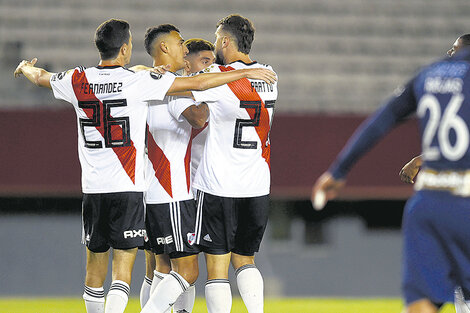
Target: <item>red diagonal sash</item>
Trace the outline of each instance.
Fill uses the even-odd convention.
[[[163,151],[157,144],[154,139],[151,133],[147,130],[147,138],[148,156],[150,160],[155,171],[155,176],[158,180],[166,192],[172,197],[171,171],[170,167],[170,163]],[[148,129],[148,124],[146,128]]]
[[[260,121],[258,126],[255,126],[255,129],[261,142],[262,148],[262,156],[266,161],[270,168],[270,149],[271,147],[269,143],[267,143],[270,127],[269,114],[265,106],[263,101],[257,92],[253,89],[249,80],[245,78],[227,84],[232,91],[239,100],[246,101],[260,101],[261,105],[260,110]],[[245,108],[251,119],[254,119],[255,113],[255,108]],[[223,72],[234,70],[234,68],[229,66],[228,67],[220,66],[219,67],[222,73]]]
[[[127,174],[135,185],[136,150],[132,140],[130,146],[118,147],[112,147],[112,149],[115,153]],[[80,72],[77,68],[72,75],[72,84],[75,95],[78,101],[94,101],[99,103],[99,108],[102,117],[103,113],[103,104],[94,94],[90,92],[88,94],[82,93],[83,89],[80,87],[88,83],[88,81],[84,71]],[[122,136],[122,131],[121,126],[115,125],[111,125],[111,138],[115,138],[118,136]],[[101,120],[96,128],[104,139],[104,122]],[[93,109],[83,108],[84,111],[88,118],[93,119]]]

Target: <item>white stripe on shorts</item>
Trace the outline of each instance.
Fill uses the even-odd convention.
[[[179,211],[180,207],[178,202],[171,202],[170,205],[170,214],[172,226],[173,236],[174,244],[175,242],[176,251],[183,251],[183,247],[181,237],[181,229],[180,216]]]
[[[201,233],[202,221],[202,208],[204,192],[200,191],[198,191],[197,197],[197,208],[196,221],[195,230],[196,240],[196,244],[199,244],[200,242]]]

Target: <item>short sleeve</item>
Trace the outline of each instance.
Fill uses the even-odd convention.
[[[194,100],[190,98],[178,97],[171,100],[168,104],[168,109],[169,113],[178,121],[181,122],[185,119],[182,115],[182,113],[189,107],[196,104]]]
[[[74,93],[72,83],[72,76],[75,70],[70,70],[68,71],[61,72],[52,75],[50,79],[51,87],[53,91],[54,97],[57,99],[64,100],[71,103],[74,96]]]
[[[192,91],[193,96],[197,103],[198,102],[214,102],[219,100],[223,98],[226,93],[226,85],[222,85],[217,87],[208,89],[203,91]],[[221,71],[219,67],[219,65],[213,64],[200,73],[220,73]]]
[[[164,74],[160,74],[152,72],[146,71],[142,71],[137,73],[137,75],[141,75],[139,82],[139,90],[141,97],[142,101],[159,100],[163,100],[174,81],[176,77],[175,74],[168,72]]]

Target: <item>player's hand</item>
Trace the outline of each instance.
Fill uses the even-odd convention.
[[[311,199],[313,207],[317,210],[321,210],[326,204],[329,200],[336,198],[340,189],[344,186],[345,182],[344,180],[337,180],[328,172],[323,173],[317,180],[312,190]]]
[[[165,65],[162,65],[154,67],[151,69],[149,70],[155,73],[161,74],[165,74],[166,72],[170,71],[171,67],[171,65],[169,64]]]
[[[406,164],[403,167],[400,171],[399,174],[401,181],[406,182],[404,183],[414,184],[414,180],[421,167],[422,163],[422,161],[421,156],[417,156],[410,161]]]
[[[268,69],[264,68],[256,68],[254,69],[246,69],[247,73],[247,78],[251,79],[255,79],[262,80],[269,84],[273,84],[277,81],[277,77],[275,73],[272,71]]]
[[[21,61],[17,67],[14,72],[14,76],[17,77],[19,77],[23,72],[23,68],[27,66],[34,67],[37,61],[37,58],[33,58],[31,61],[25,60]]]

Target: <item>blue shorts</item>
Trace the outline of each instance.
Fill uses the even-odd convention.
[[[439,304],[447,302],[453,302],[455,286],[462,286],[464,293],[468,294],[470,290],[470,198],[458,197],[444,191],[437,191],[423,190],[416,193],[406,204],[403,220],[403,227],[404,241],[402,286],[406,303],[408,304],[421,299],[428,299],[434,303]]]

